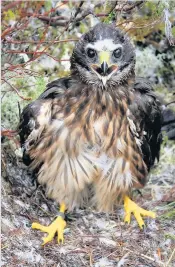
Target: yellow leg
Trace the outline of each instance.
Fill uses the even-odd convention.
[[[155,219],[156,215],[154,212],[145,210],[146,209],[141,208],[135,203],[127,196],[125,196],[124,199],[124,203],[125,215],[124,222],[128,222],[126,223],[130,224],[131,217],[131,213],[133,213],[141,229],[143,229],[144,224],[145,225],[143,220],[141,216],[147,216]]]
[[[38,223],[33,223],[32,225],[32,229],[42,230],[40,231],[45,232],[49,233],[48,234],[47,236],[43,238],[43,242],[44,241],[42,245],[44,245],[49,242],[53,239],[56,233],[57,233],[58,237],[58,243],[63,243],[64,241],[63,233],[66,226],[66,221],[64,219],[64,215],[66,208],[65,204],[63,202],[60,206],[60,210],[59,212],[63,214],[61,214],[48,226],[44,226]]]

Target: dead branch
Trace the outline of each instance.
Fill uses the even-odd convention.
[[[117,11],[122,11],[127,12],[132,10],[137,7],[138,7],[144,3],[146,1],[144,0],[140,1],[136,1],[132,3],[129,3],[128,5],[128,1],[122,1],[124,2],[119,1],[119,2],[115,9]],[[122,4],[122,5],[119,4],[123,3]]]
[[[5,37],[5,41],[9,43],[18,44],[39,44],[40,42],[41,41],[24,41],[26,40],[17,41],[7,37]],[[44,44],[45,43],[51,44],[49,43],[54,44],[62,43],[71,42],[75,42],[79,40],[80,39],[76,39],[76,38],[74,39],[59,40],[57,41],[58,40],[53,40],[49,41],[45,40],[40,43]]]
[[[27,97],[25,97],[20,94],[17,88],[16,88],[5,79],[3,77],[2,80],[4,80],[16,93],[21,99],[26,100],[28,101],[32,99],[33,98]]]
[[[24,1],[21,0],[17,0],[4,6],[2,6],[2,12],[6,11],[15,7],[16,7]]]
[[[15,137],[13,136],[17,135],[17,131],[16,130],[12,130],[8,129],[9,130],[2,130],[1,132],[1,136]]]

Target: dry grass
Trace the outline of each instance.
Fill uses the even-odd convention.
[[[137,192],[134,193],[134,199],[143,207],[157,212],[157,219],[145,219],[146,227],[143,231],[138,228],[135,220],[128,226],[123,223],[123,206],[116,208],[115,213],[111,214],[97,213],[96,211],[89,208],[78,210],[71,214],[68,214],[67,228],[65,231],[65,245],[58,245],[55,240],[43,247],[41,245],[41,239],[44,234],[31,229],[31,223],[34,221],[39,221],[44,224],[49,224],[55,216],[57,212],[57,205],[50,200],[46,199],[43,188],[33,183],[31,177],[17,156],[5,147],[3,153],[4,158],[3,165],[2,194],[2,261],[1,266],[10,267],[24,267],[28,266],[45,267],[84,267],[82,266],[99,267],[125,266],[140,267],[175,266],[175,231],[174,222],[175,216],[173,208],[175,204],[170,198],[169,203],[163,201],[166,195],[170,195],[170,190],[174,182],[175,172],[175,166],[167,159],[171,159],[175,149],[167,146],[163,152],[159,166],[154,170],[150,176],[150,182],[142,191],[142,195]]]

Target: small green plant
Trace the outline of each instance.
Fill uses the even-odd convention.
[[[107,15],[109,16],[104,19],[104,23],[109,23],[113,21],[114,21],[116,14],[113,10],[109,15]]]

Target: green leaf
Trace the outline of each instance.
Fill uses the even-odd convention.
[[[48,11],[52,9],[52,1],[51,0],[47,0],[46,2],[45,0],[45,10]]]
[[[16,16],[13,12],[13,11],[9,9],[9,10],[4,12],[5,15],[4,20],[6,21],[15,20]]]

